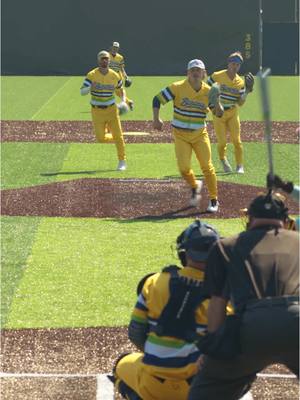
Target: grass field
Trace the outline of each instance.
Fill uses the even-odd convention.
[[[160,270],[166,264],[176,262],[176,258],[170,247],[178,235],[192,220],[187,219],[133,222],[128,220],[81,218],[10,217],[3,215],[1,220],[2,228],[1,252],[2,262],[2,326],[7,328],[68,327],[82,327],[124,325],[128,322],[131,309],[134,303],[136,282],[147,272]],[[114,146],[100,146],[96,144],[7,142],[2,144],[1,152],[2,158],[2,189],[19,188],[55,182],[84,178],[179,178],[172,144],[127,144],[127,151],[130,167],[126,172],[118,173],[114,171],[115,150]],[[88,97],[80,97],[79,92],[83,77],[3,77],[2,82],[2,120],[90,120]],[[271,77],[272,116],[275,121],[298,121],[298,78]],[[152,115],[151,104],[153,95],[177,77],[135,77],[128,95],[135,100],[136,108],[127,118],[133,120],[150,120]],[[245,165],[247,173],[243,176],[219,174],[221,180],[264,187],[267,168],[265,144],[259,143],[245,143]],[[274,148],[276,171],[287,179],[298,181],[298,145],[276,144]],[[241,120],[261,121],[259,90],[249,96],[249,100],[241,111]],[[242,230],[241,220],[208,220],[225,236]],[[168,105],[161,113],[165,120],[171,119],[172,109]],[[217,165],[216,148],[213,144],[213,158]]]
[[[90,120],[90,110],[87,97],[80,97],[79,90],[84,77],[2,77],[2,120]],[[272,118],[277,121],[297,121],[299,117],[299,77],[270,77],[270,91],[272,111]],[[127,90],[129,97],[135,100],[135,110],[126,117],[131,120],[152,120],[152,97],[170,83],[183,77],[134,77],[132,87]],[[240,116],[242,120],[258,121],[262,119],[260,108],[259,87],[249,96],[246,106],[241,108]],[[170,120],[172,115],[172,108],[169,106],[162,109],[162,119]]]

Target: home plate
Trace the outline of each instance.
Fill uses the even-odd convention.
[[[124,135],[133,136],[140,136],[151,135],[147,132],[123,132]]]

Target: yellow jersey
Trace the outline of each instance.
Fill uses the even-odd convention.
[[[210,90],[210,86],[204,82],[202,82],[202,88],[198,91],[194,90],[187,79],[181,81],[175,82],[161,91],[156,97],[162,105],[163,105],[170,101],[173,101],[174,113],[173,115],[172,126],[178,129],[191,130],[198,130],[206,127],[206,118],[209,111],[208,104],[208,94]]]
[[[114,94],[115,90],[122,87],[122,81],[117,73],[111,69],[108,69],[108,71],[105,75],[101,73],[99,68],[95,68],[88,73],[83,83],[83,87],[90,87],[91,100],[90,104],[94,106],[100,106],[107,107],[115,104],[115,98]]]
[[[195,374],[197,369],[196,362],[201,353],[194,343],[189,343],[181,339],[156,335],[150,328],[144,347],[143,364],[150,374],[164,378],[186,379]],[[135,307],[133,311],[131,319],[139,324],[144,324],[155,325],[169,299],[169,287],[170,273],[158,273],[149,277],[144,284],[142,291],[139,296]],[[199,306],[195,313],[195,317],[197,333],[201,334],[207,328],[207,310],[209,300],[204,300]],[[179,276],[187,277],[191,279],[203,282],[204,278],[204,272],[190,267],[186,267],[179,270]]]
[[[115,72],[120,73],[122,69],[125,65],[124,57],[121,54],[117,53],[114,56],[113,54],[109,52],[109,56],[110,60],[109,67],[115,71]]]
[[[211,87],[215,83],[219,83],[221,92],[220,96],[220,100],[225,110],[236,107],[238,102],[240,98],[245,92],[245,84],[243,79],[237,74],[233,80],[230,79],[227,73],[227,70],[220,70],[222,71],[217,71],[210,75],[207,82]]]

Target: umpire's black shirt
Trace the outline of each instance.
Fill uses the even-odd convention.
[[[243,305],[248,301],[254,299],[258,299],[245,266],[244,259],[248,260],[262,298],[268,297],[295,296],[299,295],[299,233],[281,228],[270,226],[260,226],[241,233],[235,236],[222,239],[215,245],[211,251],[207,261],[205,280],[205,285],[211,296],[216,296],[230,298],[236,307]]]

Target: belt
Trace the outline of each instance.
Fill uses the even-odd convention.
[[[105,109],[112,106],[112,105],[105,106],[95,105],[90,105],[94,108],[96,108]]]
[[[278,306],[296,304],[300,305],[299,304],[299,296],[281,296],[279,297],[269,297],[261,299],[257,299],[248,301],[246,305],[246,309],[260,308]]]

